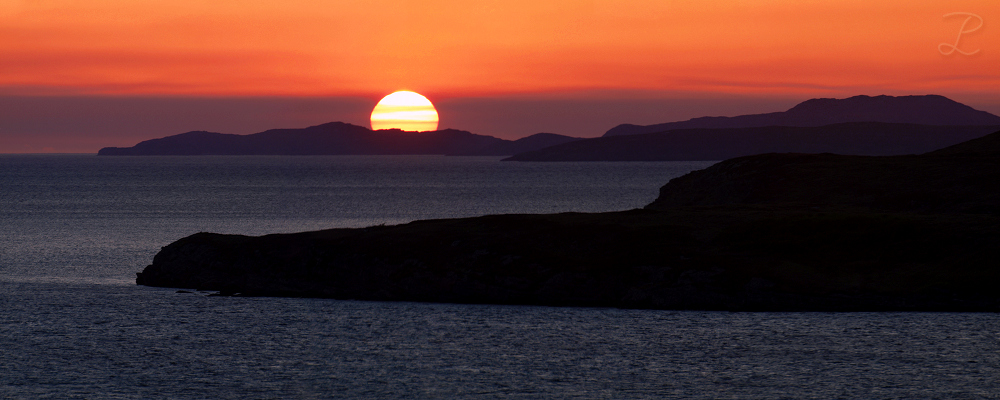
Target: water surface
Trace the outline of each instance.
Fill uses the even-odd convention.
[[[317,398],[790,398],[907,398],[1000,398],[1000,318],[995,314],[955,313],[732,313],[375,302],[274,298],[224,298],[133,285],[134,276],[163,245],[198,231],[251,234],[403,223],[414,220],[506,213],[592,212],[633,209],[651,202],[666,180],[712,163],[504,163],[489,157],[127,157],[0,155],[0,398],[174,399]]]

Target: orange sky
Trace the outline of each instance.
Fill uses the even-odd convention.
[[[0,0],[0,90],[7,93],[86,94],[301,95],[311,96],[356,95],[380,96],[403,87],[439,97],[602,88],[741,93],[806,93],[855,94],[862,91],[935,92],[997,92],[1000,87],[1000,28],[1000,3],[995,0],[962,1],[866,0],[646,1],[636,0],[549,1],[476,1],[130,0]],[[983,17],[984,27],[961,37],[959,49],[980,51],[975,56],[941,55],[938,44],[955,42],[965,16],[942,17],[951,12],[969,12]],[[974,19],[965,29],[980,24]]]
[[[435,102],[538,96],[571,99],[581,96],[640,98],[746,98],[746,108],[733,108],[732,114],[768,111],[753,107],[754,99],[796,99],[869,95],[941,94],[994,113],[1000,112],[1000,0],[735,0],[705,1],[633,0],[529,1],[239,0],[0,0],[0,96],[107,96],[240,98],[296,97],[368,99],[373,103],[390,92],[403,89],[418,91]],[[676,116],[663,114],[617,122],[665,122]],[[943,16],[957,11],[976,15],[964,29],[980,28],[959,36],[968,15]],[[959,50],[976,54],[941,54],[957,41]],[[449,115],[442,113],[442,128],[474,129],[449,124]],[[512,134],[519,137],[545,129],[541,126]],[[677,115],[677,119],[696,117],[706,110]],[[591,136],[597,133],[561,131],[564,135]],[[322,118],[350,120],[333,114]]]

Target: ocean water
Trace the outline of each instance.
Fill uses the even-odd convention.
[[[1000,315],[975,313],[732,313],[375,302],[270,298],[224,298],[134,285],[134,277],[162,245],[198,231],[253,234],[402,223],[419,219],[506,213],[594,212],[637,208],[652,201],[663,182],[712,162],[662,163],[504,163],[489,157],[101,157],[81,155],[0,155],[0,398],[170,399],[247,398],[793,398],[1000,398]]]

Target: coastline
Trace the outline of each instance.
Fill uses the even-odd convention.
[[[511,215],[418,221],[402,225],[320,231],[255,237],[199,233],[177,241],[162,249],[137,277],[136,284],[218,291],[225,295],[313,297],[345,299],[701,310],[799,311],[1000,311],[1000,271],[993,262],[1000,256],[1000,138],[1000,132],[919,156],[872,157],[825,154],[767,154],[731,159],[671,180],[661,188],[658,199],[644,208],[624,212]]]

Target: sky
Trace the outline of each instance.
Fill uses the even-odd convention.
[[[439,110],[440,126],[513,139],[542,131],[591,138],[621,123],[651,124],[711,115],[733,115],[784,110],[808,98],[865,95],[941,94],[979,109],[1000,115],[1000,2],[994,0],[946,1],[854,0],[656,1],[636,0],[524,1],[240,0],[193,1],[183,0],[0,0],[0,153],[74,152],[93,153],[103,146],[131,146],[139,141],[194,130],[246,134],[273,128],[299,128],[338,120],[368,127],[371,110],[381,97],[398,90],[412,90],[429,98]]]

